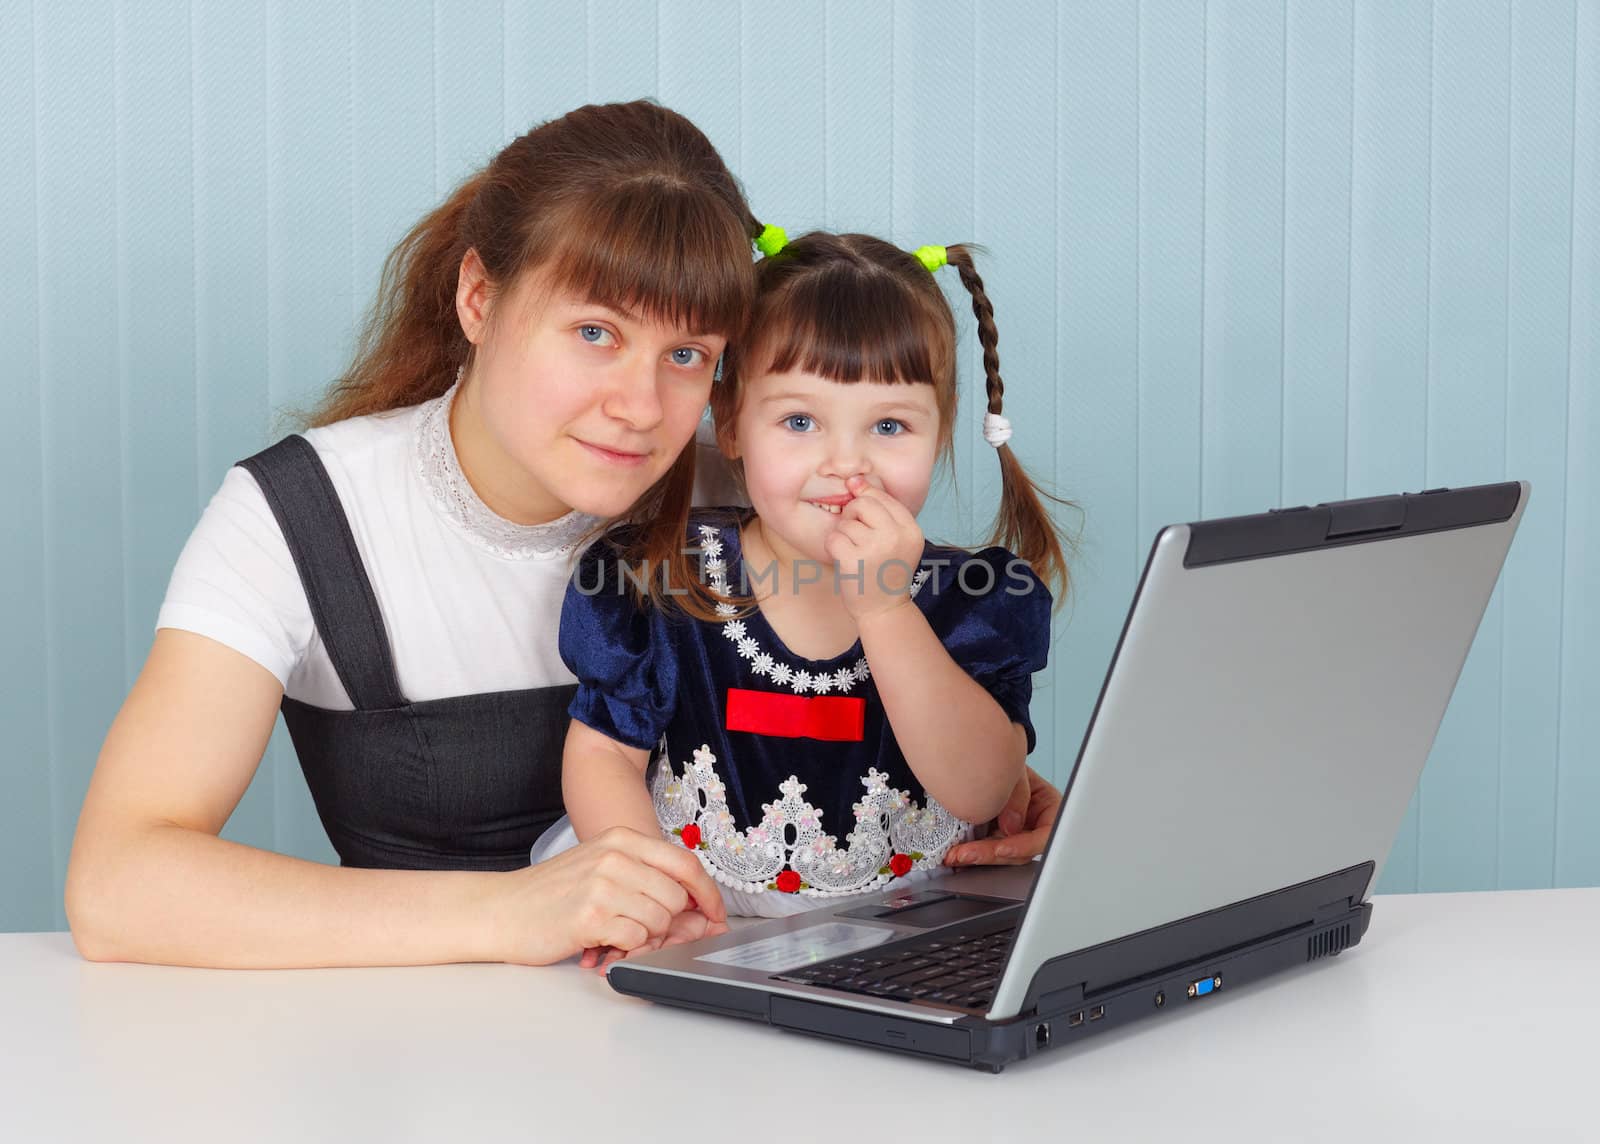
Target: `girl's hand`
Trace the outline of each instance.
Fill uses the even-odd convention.
[[[493,907],[495,946],[504,961],[522,964],[548,964],[602,946],[626,952],[664,941],[673,930],[674,919],[690,909],[702,914],[709,925],[726,923],[726,911],[717,888],[696,857],[681,846],[618,827],[536,866],[506,874]]]
[[[651,940],[638,948],[625,952],[611,948],[586,950],[580,961],[580,968],[595,968],[602,974],[612,962],[652,951],[729,932],[726,922],[714,922],[700,909],[692,908],[674,917],[664,938]]]
[[[913,514],[886,492],[871,485],[862,477],[851,477],[846,486],[854,498],[841,511],[839,521],[824,542],[829,557],[834,560],[841,578],[839,588],[846,609],[857,622],[910,601],[909,586],[923,556],[924,536]]]
[[[714,921],[699,909],[691,908],[673,919],[666,936],[660,946],[664,948],[698,940],[702,938],[720,935],[729,932],[729,927],[725,921]]]

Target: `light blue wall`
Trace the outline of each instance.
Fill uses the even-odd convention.
[[[0,489],[0,929],[60,927],[62,876],[77,810],[102,736],[143,657],[172,560],[226,465],[270,440],[275,412],[310,400],[342,366],[386,249],[460,177],[529,125],[586,101],[653,95],[698,120],[744,180],[759,215],[795,230],[815,225],[878,231],[903,244],[984,242],[1018,452],[1085,511],[1076,592],[1035,699],[1043,760],[1070,763],[1153,529],[1173,519],[1507,477],[1532,479],[1535,494],[1383,883],[1388,891],[1596,884],[1600,879],[1600,508],[1600,0],[1086,2],[551,2],[0,2]],[[286,743],[277,741],[227,834],[311,857],[330,855]],[[926,513],[931,532],[972,536],[992,510],[998,480],[971,406],[958,436],[957,484]],[[977,376],[969,318],[964,376]]]

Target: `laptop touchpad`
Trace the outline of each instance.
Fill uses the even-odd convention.
[[[1013,900],[955,894],[938,891],[921,891],[898,896],[888,901],[841,912],[836,916],[884,920],[924,929],[944,925],[1019,905]]]

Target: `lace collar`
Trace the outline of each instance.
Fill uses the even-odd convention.
[[[458,387],[453,385],[446,393],[420,405],[415,427],[415,454],[417,471],[436,508],[473,546],[503,559],[521,560],[544,555],[569,553],[600,518],[574,510],[546,524],[526,525],[508,521],[491,510],[475,492],[460,467],[449,426],[449,411]]]

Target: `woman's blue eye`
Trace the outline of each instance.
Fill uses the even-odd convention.
[[[580,336],[587,342],[594,344],[603,344],[603,340],[610,336],[609,331],[602,327],[595,325],[583,325],[578,328]]]
[[[797,414],[785,418],[783,424],[792,431],[802,433],[809,432],[813,422],[809,415]]]
[[[704,360],[704,352],[697,349],[684,347],[671,350],[671,360],[677,365],[686,367],[695,365]]]

